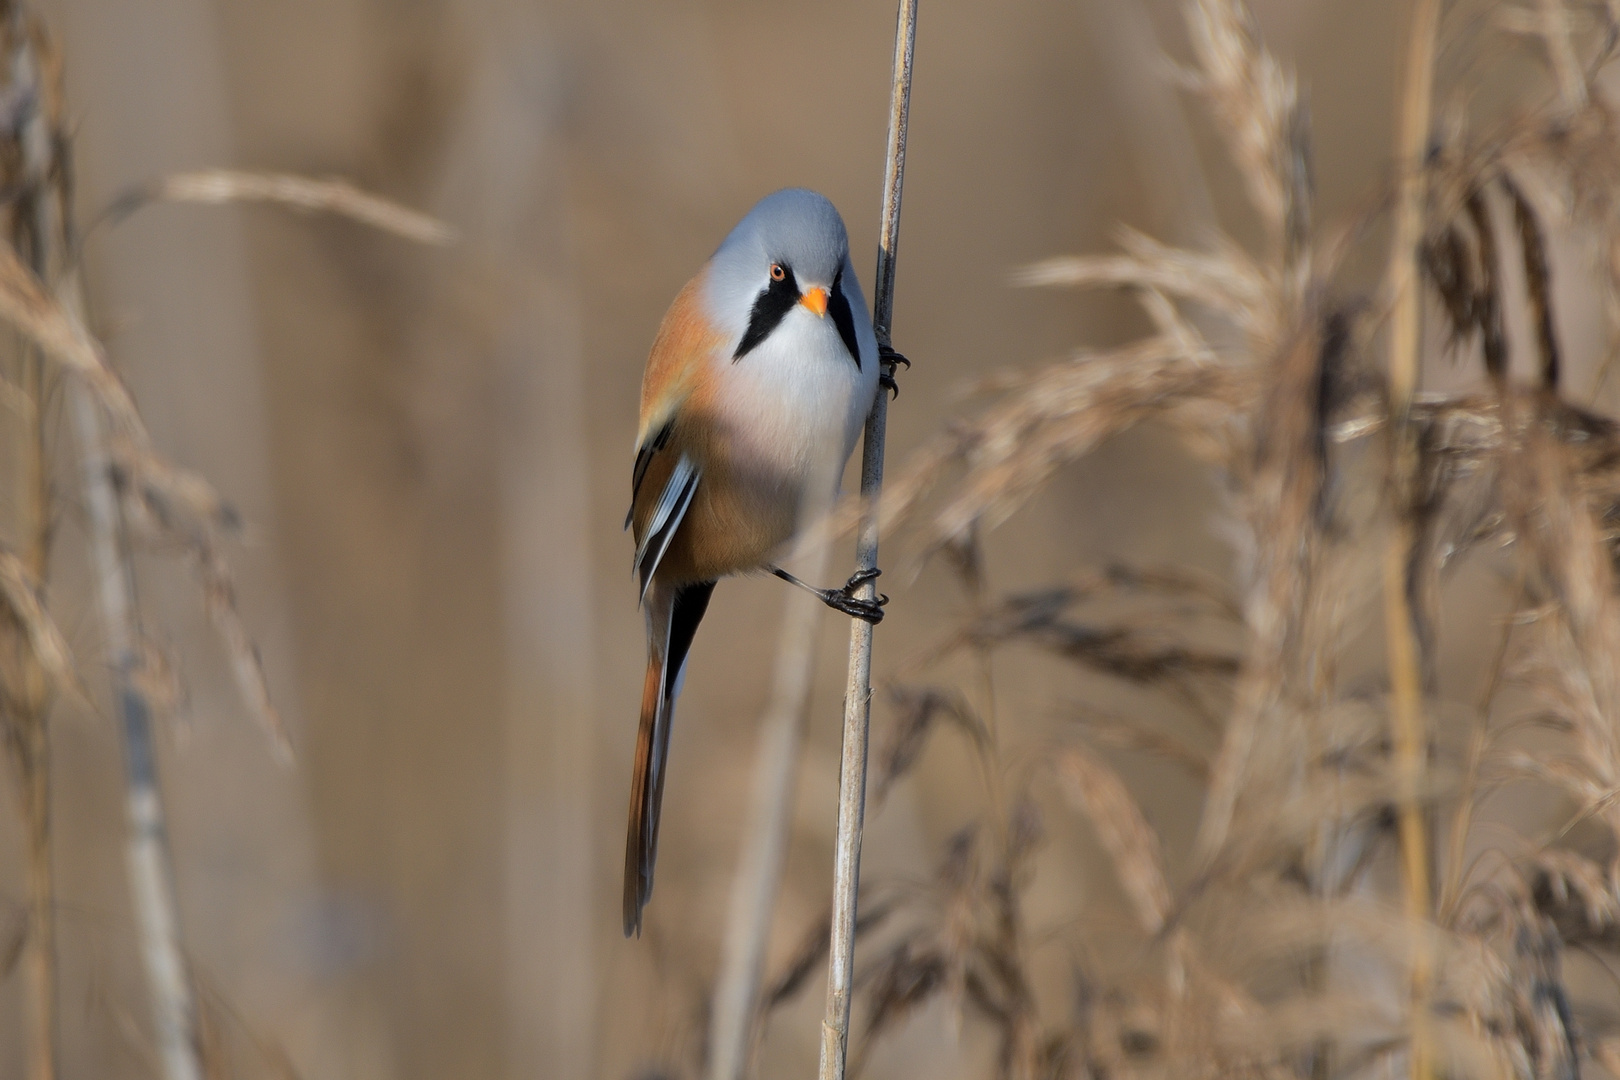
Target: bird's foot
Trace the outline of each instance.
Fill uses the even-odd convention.
[[[874,568],[855,572],[841,589],[820,589],[808,584],[782,568],[768,567],[774,576],[814,594],[830,607],[849,616],[862,619],[874,625],[880,622],[884,616],[883,608],[890,601],[888,596],[880,594],[874,599],[868,600],[856,597],[854,593],[863,585],[875,579],[881,574],[881,570]]]
[[[889,601],[888,595],[879,594],[872,600],[857,598],[854,594],[863,585],[876,579],[881,573],[880,569],[873,568],[858,571],[850,577],[843,588],[838,590],[824,590],[820,594],[824,602],[829,606],[849,616],[862,619],[874,625],[882,621],[885,613],[883,609]]]
[[[911,365],[910,360],[887,344],[879,344],[880,369],[879,380],[880,386],[889,391],[895,399],[898,395],[898,386],[894,376],[897,365],[903,365],[909,369]]]

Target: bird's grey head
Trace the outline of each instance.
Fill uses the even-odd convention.
[[[710,313],[728,330],[739,336],[738,357],[747,352],[802,298],[820,289],[822,306],[844,302],[840,284],[847,270],[849,279],[842,287],[859,295],[853,272],[848,270],[849,250],[847,233],[839,212],[827,198],[808,189],[792,188],[778,191],[761,199],[724,240],[711,259],[706,289]]]
[[[821,194],[803,188],[789,188],[772,193],[760,200],[723,241],[713,257],[713,270],[728,278],[742,278],[738,285],[749,284],[763,288],[773,263],[793,271],[803,285],[829,287],[848,255],[848,239],[844,224],[834,205]]]

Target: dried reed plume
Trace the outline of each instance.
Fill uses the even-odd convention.
[[[156,1070],[169,1080],[223,1075],[224,1066],[209,1049],[213,1017],[201,1009],[180,938],[160,786],[155,771],[152,722],[161,716],[166,678],[143,628],[135,593],[132,551],[141,546],[189,558],[197,570],[205,606],[226,650],[243,700],[281,758],[291,761],[292,742],[274,705],[254,641],[240,616],[222,543],[240,527],[231,506],[199,475],[169,464],[155,451],[134,401],[89,327],[78,276],[79,239],[74,228],[71,151],[61,87],[61,62],[42,23],[21,4],[0,4],[0,40],[6,113],[0,132],[0,175],[7,197],[0,223],[0,320],[13,334],[0,345],[0,495],[0,725],[17,772],[28,842],[29,909],[20,946],[28,953],[26,1062],[30,1080],[52,1080],[57,1074],[55,936],[48,721],[54,697],[88,697],[86,671],[111,671],[113,708],[124,740],[128,855],[137,943],[146,973],[152,1031],[145,1035]],[[47,432],[46,410],[50,401],[65,400],[74,420],[91,569],[101,610],[105,664],[72,656],[47,604],[47,563],[52,551],[59,448]],[[219,170],[171,177],[117,203],[114,218],[153,198],[200,202],[261,200],[338,213],[415,240],[443,243],[454,236],[443,224],[337,182]],[[276,1069],[287,1072],[285,1056],[272,1046],[260,1050]]]
[[[999,397],[925,447],[888,487],[880,520],[963,567],[970,595],[983,588],[977,541],[1037,495],[1056,472],[1123,431],[1151,420],[1225,481],[1238,560],[1229,591],[1177,568],[1082,568],[1050,590],[991,600],[899,670],[873,794],[886,799],[941,729],[963,734],[986,775],[986,819],[950,840],[933,881],[909,888],[874,883],[883,901],[861,930],[857,987],[865,1008],[852,1069],[907,1017],[939,997],[996,1036],[996,1077],[1572,1077],[1620,1067],[1620,1000],[1611,977],[1573,979],[1569,967],[1612,962],[1620,945],[1620,424],[1573,397],[1569,371],[1608,372],[1620,334],[1620,130],[1599,81],[1620,42],[1620,8],[1542,0],[1528,7],[1415,5],[1393,177],[1359,217],[1320,223],[1312,206],[1310,118],[1293,74],[1266,50],[1239,0],[1185,0],[1194,81],[1240,174],[1262,239],[1250,249],[1222,236],[1193,251],[1123,231],[1118,254],[1054,258],[1018,272],[1019,285],[1121,289],[1142,306],[1151,335],[986,384]],[[1042,818],[1072,810],[1091,827],[1133,917],[1137,959],[1124,970],[1092,959],[1119,923],[1091,904],[1056,926],[1028,926],[1025,892],[1044,855]],[[1071,725],[1054,747],[1035,717],[996,715],[994,691],[952,684],[956,659],[1018,646],[1133,691],[1142,713],[1070,703]],[[1435,671],[1456,570],[1467,563],[1493,570],[1504,584],[1498,646],[1469,658],[1477,699],[1445,698]],[[1189,855],[1172,858],[1118,762],[1126,754],[1162,758],[1205,792],[1197,839]],[[1558,331],[1559,265],[1552,239],[1570,238],[1602,276],[1609,356],[1574,356]],[[1543,67],[1511,101],[1486,108],[1477,93],[1528,35]],[[1492,798],[1510,785],[1562,799],[1556,822],[1506,818]],[[1422,373],[1444,354],[1476,365],[1476,386],[1454,394],[1423,393]],[[1042,949],[1070,957],[1069,1000],[1044,999],[1029,971]],[[1342,269],[1351,255],[1382,257],[1391,273],[1371,295],[1356,295]],[[809,968],[803,952],[777,980],[775,1002],[792,993]],[[1371,671],[1357,643],[1383,623],[1384,661]],[[1522,345],[1506,328],[1516,311],[1529,329]],[[1425,314],[1444,332],[1422,335]]]

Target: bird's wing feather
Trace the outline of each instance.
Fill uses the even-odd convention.
[[[701,273],[686,285],[666,313],[650,353],[642,384],[639,439],[632,479],[632,505],[626,517],[626,528],[634,525],[638,544],[635,565],[640,574],[643,599],[650,579],[691,502],[701,469],[683,453],[672,467],[660,459],[666,452],[672,457],[681,442],[670,445],[687,404],[702,380],[707,361],[723,343],[723,337],[703,314],[700,298],[703,277]],[[655,501],[643,497],[643,486],[663,480]]]
[[[651,579],[691,504],[701,477],[701,471],[691,457],[683,453],[676,462],[642,530],[634,562],[639,577],[641,598],[645,599]]]
[[[639,445],[633,470],[631,503],[625,518],[624,526],[627,530],[632,523],[635,511],[635,503],[640,494],[641,487],[656,454],[667,446],[674,424],[672,419],[665,421],[651,436]]]

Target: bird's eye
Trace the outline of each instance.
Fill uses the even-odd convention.
[[[784,280],[785,276],[785,269],[781,264],[773,263],[770,268],[770,276],[773,281],[779,282]]]

